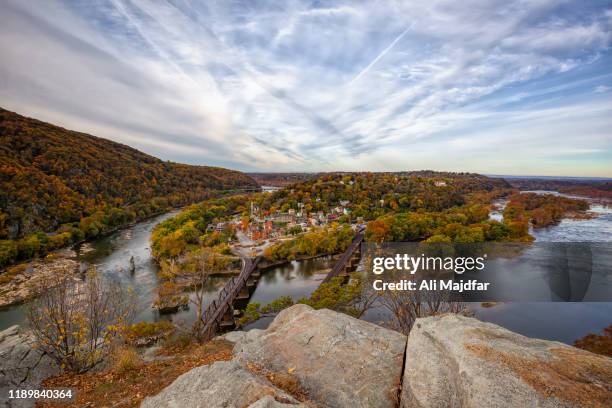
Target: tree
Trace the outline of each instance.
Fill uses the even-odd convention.
[[[366,233],[366,239],[371,242],[380,243],[387,240],[390,236],[390,228],[388,224],[382,219],[377,219],[379,220],[372,221],[368,223]]]
[[[189,287],[194,296],[189,301],[195,307],[196,317],[191,329],[192,334],[199,343],[207,339],[207,333],[204,331],[207,317],[204,315],[205,309],[205,296],[207,292],[207,286],[211,273],[228,267],[229,261],[228,257],[222,256],[207,248],[199,251],[194,257],[196,261],[194,270],[189,273]]]
[[[437,315],[445,313],[453,313],[465,315],[471,314],[465,303],[451,300],[448,292],[428,291],[384,291],[380,298],[380,302],[392,313],[393,319],[390,324],[396,330],[408,335],[416,319],[418,318]]]
[[[30,304],[28,310],[28,321],[35,339],[36,346],[54,359],[61,367],[74,372],[84,372],[98,365],[108,354],[115,339],[120,336],[131,318],[134,308],[133,299],[129,292],[123,289],[118,282],[105,279],[96,272],[95,268],[90,268],[84,281],[78,281],[68,272],[56,275],[46,282],[46,287],[40,287],[35,298]]]
[[[360,277],[358,273],[353,273],[349,282],[345,284],[343,277],[334,277],[329,282],[323,283],[313,292],[309,298],[300,299],[299,303],[307,304],[315,309],[329,309],[337,311],[359,318],[370,308],[378,297],[378,295],[375,291],[371,290],[371,286],[364,284],[364,280]]]

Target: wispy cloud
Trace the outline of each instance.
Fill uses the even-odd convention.
[[[364,75],[382,58],[392,49],[395,45],[399,41],[407,34],[411,27],[411,26],[407,28],[400,34],[384,49],[361,71],[348,83],[350,84],[356,81]]]
[[[119,0],[81,2],[5,0],[0,18],[0,104],[5,108],[129,144],[164,159],[260,170],[392,170],[424,168],[502,173],[612,175],[611,86],[612,8],[593,3],[542,0],[531,2],[498,0],[492,1],[365,2],[331,1],[317,5],[304,1],[214,2]]]

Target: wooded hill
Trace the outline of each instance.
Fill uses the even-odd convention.
[[[92,238],[111,228],[122,225],[168,208],[202,200],[209,197],[213,191],[259,187],[252,178],[241,172],[215,167],[187,165],[163,161],[125,145],[87,134],[69,130],[11,112],[0,108],[0,224],[0,256],[0,266],[13,258],[25,258],[43,252],[42,247],[59,247],[84,237]],[[24,241],[11,246],[6,240],[19,240]],[[50,237],[43,237],[50,232],[58,232]],[[31,238],[34,242],[25,242]]]

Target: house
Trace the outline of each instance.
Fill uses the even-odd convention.
[[[435,181],[434,184],[436,187],[442,187],[447,185],[448,184],[444,181]]]
[[[272,233],[273,229],[273,225],[272,221],[266,221],[264,224],[264,231],[267,235],[268,234]]]
[[[340,216],[336,213],[329,213],[327,217],[328,221],[334,221],[338,219],[339,217]]]

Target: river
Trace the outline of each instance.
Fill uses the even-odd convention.
[[[151,256],[149,245],[150,234],[155,225],[177,212],[172,212],[145,221],[84,245],[76,251],[75,259],[96,265],[99,272],[118,280],[135,290],[138,298],[137,321],[155,321],[161,319],[170,319],[179,324],[188,325],[194,318],[193,308],[170,315],[160,316],[151,306],[157,284],[158,266]],[[486,308],[474,303],[471,308],[477,318],[495,323],[524,335],[570,343],[588,333],[599,332],[612,322],[612,303],[521,302],[499,304],[494,307]],[[301,261],[296,261],[264,271],[250,301],[265,304],[281,296],[290,296],[295,300],[310,295],[320,283],[324,276],[323,272],[332,266],[333,261],[329,256]],[[531,231],[538,241],[575,241],[608,242],[612,241],[612,211],[609,207],[593,204],[590,209],[599,216],[586,220],[563,220],[559,225]],[[25,306],[21,305],[0,311],[0,330],[15,324],[22,324],[25,319]],[[214,277],[207,287],[206,302],[210,302],[229,277]],[[364,318],[377,324],[388,318],[388,313],[379,307],[369,311]],[[245,328],[265,328],[273,318],[265,317]],[[132,255],[135,261],[135,271],[131,275],[127,270]],[[498,216],[492,212],[492,219]]]
[[[570,344],[575,340],[589,333],[599,332],[612,323],[612,303],[602,302],[508,302],[487,308],[477,304],[471,306],[478,319],[498,324],[508,329],[527,336],[559,341]],[[558,225],[537,229],[531,229],[530,233],[534,236],[537,242],[612,242],[612,208],[599,204],[591,204],[590,211],[597,214],[596,218],[580,220],[570,219],[563,219]],[[493,211],[490,218],[502,221],[503,217],[500,211]],[[574,198],[584,198],[547,191],[532,191],[536,193],[549,193]],[[499,202],[500,210],[505,206],[505,202]]]
[[[171,315],[161,315],[151,307],[158,282],[157,274],[159,267],[151,255],[150,246],[150,236],[154,226],[177,213],[176,211],[152,218],[94,241],[85,244],[67,256],[85,264],[95,265],[98,273],[119,281],[126,287],[131,287],[136,294],[137,306],[135,321],[156,321],[162,319],[169,319],[180,325],[188,326],[195,318],[193,307]],[[292,262],[264,271],[250,301],[265,304],[281,296],[288,295],[295,299],[307,296],[314,291],[324,277],[323,272],[330,268],[332,260],[329,256],[306,260]],[[26,318],[26,305],[16,305],[0,311],[0,331],[15,324],[23,324]],[[206,288],[205,304],[211,303],[230,276],[216,276],[211,278]],[[135,268],[134,273],[129,273],[129,259],[134,256]],[[256,326],[261,326],[265,319]]]

